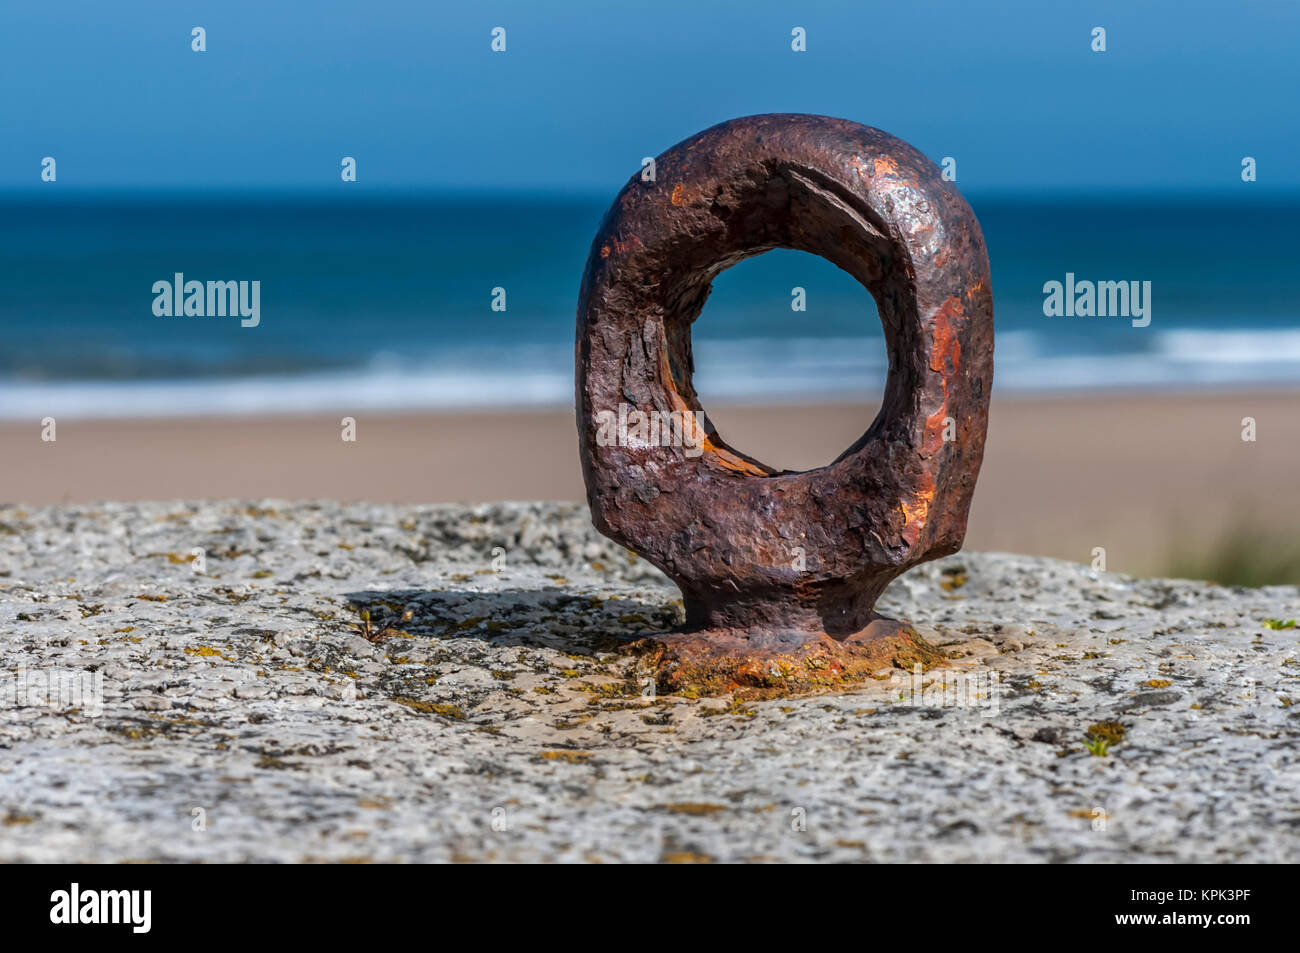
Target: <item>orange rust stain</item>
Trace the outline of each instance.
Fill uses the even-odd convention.
[[[702,190],[697,187],[688,187],[681,183],[674,186],[670,198],[671,203],[675,206],[683,206],[698,201],[702,195]]]
[[[932,331],[933,337],[929,367],[933,371],[942,375],[943,400],[939,408],[925,420],[921,451],[923,456],[931,455],[939,450],[943,442],[943,432],[948,414],[947,410],[948,388],[949,379],[959,371],[961,350],[955,324],[964,314],[960,299],[954,296],[948,298],[935,314]]]
[[[920,537],[924,522],[925,513],[915,513],[904,503],[900,505],[903,515],[903,524],[897,535],[908,547],[915,546]]]
[[[958,371],[960,358],[960,343],[957,337],[955,322],[964,316],[961,300],[956,296],[950,296],[935,314],[933,326],[933,341],[930,360],[930,370],[943,374],[950,363],[953,374]]]
[[[710,454],[713,462],[727,470],[752,476],[764,477],[768,475],[764,470],[715,445],[706,437],[703,442],[706,453]]]
[[[925,485],[918,489],[910,501],[905,500],[900,503],[904,519],[904,527],[900,535],[910,545],[916,544],[928,521],[928,514],[935,492],[935,486],[932,479],[927,478]]]
[[[632,236],[626,239],[616,237],[612,239],[612,249],[610,245],[602,245],[600,253],[602,258],[608,258],[612,252],[619,254],[625,254],[635,246],[640,246],[642,243],[638,236]]]
[[[898,176],[898,171],[897,164],[891,157],[874,157],[873,164],[873,170],[875,175],[881,175]]]
[[[922,455],[927,457],[938,451],[943,443],[943,432],[948,415],[946,402],[933,414],[928,417],[925,424],[921,449]]]
[[[667,350],[660,350],[660,377],[673,410],[680,412],[683,426],[683,439],[687,438],[686,429],[690,430],[690,444],[703,448],[703,454],[699,459],[708,459],[713,463],[727,470],[753,476],[768,476],[767,471],[714,444],[703,429],[698,427],[692,410],[678,392],[670,368]]]
[[[810,604],[816,599],[816,593],[812,586],[811,580],[803,577],[800,577],[794,586],[797,601],[806,604]]]
[[[921,453],[922,457],[930,457],[942,448],[944,431],[949,414],[947,407],[950,378],[959,371],[961,349],[955,323],[965,315],[959,297],[951,295],[935,313],[932,329],[933,336],[929,368],[941,376],[943,399],[938,409],[926,418],[922,436]],[[935,491],[935,485],[932,477],[927,476],[925,486],[919,488],[910,508],[903,503],[904,515],[910,529],[915,523],[917,534],[924,528]]]

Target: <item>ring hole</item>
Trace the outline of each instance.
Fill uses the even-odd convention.
[[[721,273],[692,331],[693,384],[710,423],[732,448],[777,470],[806,471],[830,465],[865,433],[880,411],[888,368],[887,351],[875,300],[857,280],[818,255],[781,248],[745,260]]]

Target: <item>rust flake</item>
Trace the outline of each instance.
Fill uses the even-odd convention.
[[[611,240],[611,244],[602,245],[600,252],[602,259],[607,259],[613,253],[622,255],[627,253],[636,246],[640,246],[642,242],[637,236],[633,235],[626,239],[615,237]]]
[[[933,341],[930,357],[929,368],[935,372],[956,374],[959,370],[961,347],[955,324],[965,316],[960,298],[951,295],[935,313],[932,328]]]
[[[873,159],[873,174],[877,176],[885,176],[898,177],[898,163],[893,159],[885,156],[878,156]]]
[[[670,198],[672,205],[677,206],[681,206],[693,203],[698,199],[702,191],[698,188],[689,188],[681,183],[679,183],[673,187]]]

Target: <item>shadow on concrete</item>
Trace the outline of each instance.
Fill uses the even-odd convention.
[[[491,591],[406,589],[402,590],[362,590],[343,593],[357,613],[351,621],[358,621],[361,610],[369,612],[372,633],[388,632],[383,641],[405,638],[442,640],[476,639],[498,646],[542,646],[580,655],[611,651],[629,637],[671,630],[682,622],[682,608],[667,595],[661,603],[623,598],[601,599],[588,595],[570,593],[559,587],[535,589],[506,589]],[[408,610],[411,618],[402,618]]]

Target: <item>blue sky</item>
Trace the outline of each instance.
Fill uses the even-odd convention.
[[[935,158],[955,156],[962,190],[1007,192],[1241,189],[1241,157],[1258,159],[1256,193],[1299,189],[1300,2],[1103,2],[765,2],[501,2],[449,4],[409,0],[294,3],[257,0],[14,3],[0,9],[0,189],[38,189],[41,157],[55,156],[60,188],[336,188],[341,156],[357,157],[360,189],[520,189],[609,194],[649,156],[720,120],[757,112],[790,111],[832,114],[886,129]],[[490,52],[490,30],[507,28],[507,52]],[[207,29],[207,52],[190,51],[193,26]],[[807,29],[807,53],[789,48],[794,26]],[[1094,26],[1107,28],[1107,52],[1089,48]]]

